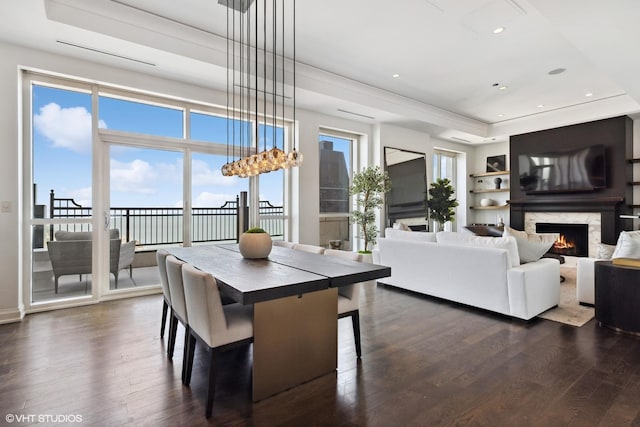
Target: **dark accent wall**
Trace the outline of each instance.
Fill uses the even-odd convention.
[[[618,219],[620,214],[629,213],[632,202],[632,187],[628,184],[632,180],[633,166],[626,161],[633,156],[633,120],[626,116],[612,118],[513,136],[510,139],[510,178],[512,183],[510,193],[511,226],[522,231],[524,224],[524,213],[528,211],[567,212],[579,212],[583,211],[602,212],[602,242],[607,243],[615,243],[619,232],[631,226],[631,221]],[[529,195],[519,189],[519,166],[518,162],[520,154],[532,154],[549,151],[557,151],[583,148],[599,144],[606,146],[607,168],[607,188],[586,193],[541,194]]]

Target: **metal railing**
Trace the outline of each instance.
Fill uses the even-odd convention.
[[[109,213],[111,228],[117,228],[125,241],[135,240],[138,246],[156,246],[183,243],[183,209],[172,207],[111,207]],[[230,241],[237,241],[239,237],[239,218],[246,217],[248,207],[244,207],[246,215],[241,216],[241,200],[238,196],[235,201],[227,201],[221,207],[191,208],[191,239],[193,243]],[[259,201],[260,226],[273,237],[283,237],[285,226],[284,206],[274,206],[268,201]],[[87,218],[92,216],[92,208],[82,206],[70,198],[56,198],[52,189],[50,195],[49,214],[50,218]],[[50,239],[57,230],[76,231],[90,231],[90,224],[56,224],[50,226]]]

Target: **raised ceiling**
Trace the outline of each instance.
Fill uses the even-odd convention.
[[[471,143],[501,140],[509,135],[640,111],[640,58],[633,53],[640,38],[640,2],[633,0],[604,1],[597,0],[374,0],[298,0],[297,11],[298,106],[333,115],[371,123],[393,123],[428,132],[442,138]],[[0,40],[72,56],[224,90],[226,8],[214,0],[26,0],[0,3],[3,23],[0,29]],[[500,26],[504,31],[493,34]]]

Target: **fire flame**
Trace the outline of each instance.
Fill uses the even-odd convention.
[[[575,248],[575,243],[572,241],[567,241],[565,236],[562,234],[560,234],[559,238],[556,240],[553,246],[556,249],[570,249]]]

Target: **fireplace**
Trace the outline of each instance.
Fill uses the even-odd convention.
[[[589,224],[559,223],[536,223],[536,232],[541,233],[559,233],[559,237],[548,252],[561,255],[585,257],[589,256]]]

